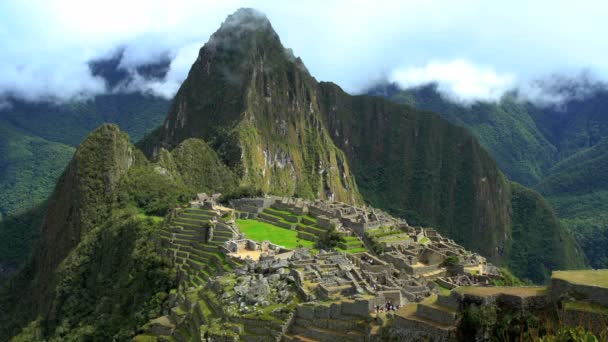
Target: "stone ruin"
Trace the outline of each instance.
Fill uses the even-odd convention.
[[[192,208],[212,210],[218,210],[222,207],[218,203],[222,193],[217,193],[210,195],[205,194],[207,193],[200,193],[195,196],[193,200],[189,202],[190,207]]]
[[[281,246],[265,241],[259,242],[248,239],[238,239],[236,240],[230,240],[225,242],[223,246],[224,251],[228,256],[244,260],[248,258],[257,261],[265,257],[277,255],[288,252],[288,250]]]

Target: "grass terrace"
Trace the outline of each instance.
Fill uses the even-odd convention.
[[[603,270],[587,270],[565,271],[554,271],[552,275],[552,279],[559,279],[575,284],[593,286],[608,288],[608,268]]]
[[[297,237],[297,231],[283,228],[264,222],[248,219],[239,219],[237,222],[238,227],[246,236],[248,238],[252,240],[261,241],[267,240],[274,244],[293,249],[299,246],[312,248],[314,246],[314,242],[301,239]]]
[[[297,215],[289,211],[275,209],[273,208],[265,208],[264,212],[275,216],[282,217],[291,217],[300,218],[300,220],[305,219],[304,221],[307,221],[312,222],[312,224],[316,224],[317,223],[317,219],[316,218],[309,215]],[[306,222],[301,223],[306,225]]]
[[[539,296],[547,294],[547,287],[538,286],[510,287],[477,287],[459,287],[453,290],[458,292],[462,294],[470,294],[484,297],[487,296],[492,296],[500,294],[519,296],[525,297],[532,296]]]
[[[153,222],[158,223],[162,223],[164,219],[164,217],[158,216],[147,215],[144,213],[139,213],[137,216],[137,218],[144,220],[151,219]]]
[[[367,252],[368,250],[364,247],[360,247],[345,249],[338,247],[335,249],[341,252],[354,254],[359,253]]]

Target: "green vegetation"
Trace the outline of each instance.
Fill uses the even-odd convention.
[[[330,250],[336,248],[338,244],[345,241],[344,237],[335,229],[330,229],[325,231],[320,237],[317,241],[315,245],[318,249]]]
[[[230,199],[235,199],[247,197],[258,197],[263,196],[263,192],[259,189],[257,189],[251,186],[240,186],[235,189],[226,193],[222,193],[220,200],[220,202],[224,204],[229,204]]]
[[[26,211],[45,200],[56,183],[60,174],[71,158],[74,152],[74,148],[63,144],[50,141],[30,135],[12,126],[0,122],[0,218],[21,213]]]
[[[17,270],[30,256],[33,241],[37,239],[39,232],[39,228],[43,220],[47,205],[43,203],[27,211],[17,215],[7,217],[6,219],[0,221],[0,266],[8,270]],[[0,284],[3,280],[0,274]]]
[[[179,203],[185,203],[189,198],[183,194],[188,194],[187,188],[181,182],[177,182],[173,179],[156,171],[153,165],[149,164],[142,155],[142,161],[140,165],[135,165],[128,171],[128,176],[123,178],[119,193],[117,195],[117,199],[119,203],[128,203],[141,209],[144,215],[163,216],[171,209],[176,207]]]
[[[608,307],[603,306],[595,303],[590,302],[578,301],[567,301],[563,303],[563,308],[566,310],[573,310],[587,312],[596,313],[608,316]]]
[[[237,220],[238,228],[250,239],[260,241],[268,240],[272,243],[283,246],[287,248],[308,247],[313,247],[314,243],[310,241],[298,238],[296,231],[283,228],[267,223],[255,220]]]
[[[416,108],[434,112],[456,125],[466,127],[478,138],[480,143],[488,150],[501,169],[512,179],[529,186],[536,184],[542,177],[544,173],[555,161],[556,149],[539,129],[531,113],[535,109],[528,104],[519,100],[514,94],[508,94],[497,103],[489,102],[476,102],[468,106],[453,102],[441,95],[433,85],[411,89],[403,91],[390,85],[383,89],[370,90],[371,94],[386,96],[392,101],[409,105]]]
[[[514,275],[513,275],[509,269],[503,267],[503,268],[500,269],[501,273],[501,278],[499,279],[494,279],[490,282],[495,286],[522,286],[526,284],[526,283],[522,281]]]
[[[443,260],[443,262],[439,265],[442,267],[451,267],[456,266],[458,265],[460,261],[458,257],[459,256],[448,256],[447,258]]]
[[[598,336],[596,336],[592,333],[586,330],[582,327],[563,327],[556,332],[539,338],[538,341],[541,342],[571,342],[575,341],[596,342],[600,342],[608,340],[608,328]]]
[[[372,206],[384,209],[395,216],[404,217],[408,220],[437,228],[444,235],[453,237],[462,245],[492,258],[500,258],[496,247],[509,237],[510,223],[509,204],[510,200],[509,183],[496,166],[490,156],[467,130],[453,125],[436,115],[368,96],[349,96],[334,84],[321,83],[321,107],[328,115],[328,127],[339,147],[344,150],[363,196]]]
[[[171,153],[177,169],[185,185],[194,193],[205,192],[209,193],[218,192],[225,192],[230,193],[237,186],[237,181],[231,170],[221,162],[216,152],[212,149],[201,139],[187,139],[178,145]]]
[[[557,271],[553,273],[552,278],[564,280],[571,283],[592,286],[604,287],[608,288],[608,269],[601,270],[589,270],[567,271]]]
[[[537,187],[547,198],[556,209],[562,221],[566,225],[583,248],[592,266],[596,268],[608,268],[608,214],[608,182],[606,182],[608,171],[608,138],[604,138],[596,145],[573,155],[559,163],[551,169],[549,174]]]
[[[158,194],[152,189],[158,185],[139,181],[140,173],[153,171],[148,162],[135,152],[126,135],[111,125],[104,125],[93,132],[79,147],[50,199],[43,223],[39,244],[30,262],[0,289],[0,306],[4,309],[0,313],[0,341],[21,332],[20,340],[34,340],[41,335],[46,340],[122,340],[130,338],[143,323],[160,314],[160,306],[173,284],[176,275],[160,251],[160,219],[146,215],[148,206]],[[170,201],[156,208],[167,206]]]
[[[30,253],[33,242],[38,234],[41,219],[46,206],[45,202],[74,153],[74,148],[94,129],[104,122],[114,122],[130,134],[132,138],[138,139],[161,123],[168,107],[170,101],[152,96],[135,93],[97,96],[91,100],[59,104],[53,103],[29,103],[15,102],[10,110],[0,111],[0,220],[8,221],[0,224],[0,264],[7,269],[16,269],[26,261]]]
[[[561,225],[552,209],[537,192],[526,188],[516,183],[512,183],[512,202],[513,214],[512,233],[513,241],[507,253],[509,269],[522,278],[527,278],[535,282],[548,281],[552,269],[563,269],[582,268],[587,263],[582,250],[577,245],[571,236]],[[530,260],[536,260],[532,264]]]
[[[596,268],[608,268],[608,183],[608,128],[608,120],[602,111],[608,104],[608,91],[599,88],[584,98],[574,98],[556,108],[552,106],[539,106],[519,100],[515,94],[508,94],[496,103],[479,102],[466,106],[453,102],[440,95],[434,85],[401,91],[396,85],[382,85],[370,90],[371,94],[384,96],[394,101],[437,113],[451,122],[469,129],[489,152],[509,178],[528,186],[534,186],[554,207],[564,226],[570,231],[586,255],[591,265]],[[413,223],[420,218],[416,214]]]
[[[130,134],[132,138],[136,141],[161,124],[171,102],[165,99],[139,93],[131,93],[129,94],[114,94],[97,96],[89,100],[68,102],[58,105],[54,103],[32,103],[14,102],[11,110],[0,112],[0,121],[8,123],[31,135],[51,141],[73,146],[78,146],[88,134],[102,124],[107,123],[114,123]]]
[[[341,252],[348,253],[353,253],[351,254],[357,253],[361,253],[369,251],[364,247],[360,247],[345,249],[338,247],[335,248],[335,249]]]
[[[87,233],[79,245],[69,255],[57,270],[58,282],[53,291],[52,308],[43,324],[45,329],[41,331],[23,331],[18,337],[25,341],[34,339],[31,333],[41,334],[47,338],[59,340],[125,340],[134,335],[137,328],[149,320],[160,315],[160,305],[167,295],[168,290],[173,286],[174,275],[169,262],[161,257],[157,234],[160,225],[153,220],[139,219],[135,210],[115,211],[107,222]]]

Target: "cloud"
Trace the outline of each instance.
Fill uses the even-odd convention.
[[[558,0],[488,2],[481,0],[458,2],[445,0],[405,1],[309,0],[305,2],[270,0],[217,1],[183,0],[167,1],[145,0],[7,0],[0,2],[0,46],[4,47],[0,59],[0,98],[11,96],[31,100],[64,100],[85,97],[108,91],[102,79],[92,76],[87,64],[93,59],[110,55],[118,46],[126,47],[121,67],[131,70],[169,54],[172,64],[165,80],[136,79],[133,84],[123,87],[123,91],[142,90],[171,97],[185,77],[200,48],[227,17],[239,7],[254,7],[266,14],[286,47],[292,48],[296,56],[300,56],[313,76],[321,80],[335,82],[351,93],[361,91],[382,75],[397,75],[409,85],[434,76],[447,94],[476,98],[495,99],[509,81],[516,85],[534,84],[535,80],[557,72],[571,75],[586,67],[601,80],[608,80],[608,46],[605,41],[608,31],[604,16],[608,9],[608,1],[590,0],[583,4]],[[535,91],[522,86],[521,91]]]
[[[131,69],[131,75],[133,79],[114,90],[116,92],[142,92],[169,99],[173,97],[186,77],[198,54],[200,47],[200,43],[193,43],[178,49],[169,66],[169,70],[163,79],[146,79]],[[134,64],[136,66],[142,64]]]
[[[389,81],[394,82],[404,88],[415,87],[432,83],[437,83],[437,89],[442,93],[454,100],[459,100],[465,102],[470,102],[478,100],[486,100],[495,101],[500,99],[504,93],[512,89],[514,86],[515,76],[507,73],[500,74],[488,67],[480,67],[464,60],[456,60],[452,61],[433,61],[421,67],[411,67],[403,69],[396,69],[389,77]]]
[[[562,107],[567,101],[576,100],[583,100],[599,90],[604,89],[608,89],[606,82],[602,80],[595,74],[589,70],[583,70],[578,72],[567,74],[563,73],[559,74],[554,74],[519,85],[516,91],[519,98],[523,100],[530,101],[541,106],[549,106]]]

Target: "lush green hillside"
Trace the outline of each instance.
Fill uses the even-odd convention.
[[[169,101],[161,98],[139,93],[121,94],[101,95],[85,101],[77,101],[58,104],[42,102],[38,103],[25,103],[16,101],[11,109],[0,112],[0,122],[7,122],[14,126],[31,135],[73,146],[77,146],[90,132],[103,123],[116,123],[131,136],[134,141],[138,140],[161,123],[167,112]]]
[[[71,158],[74,151],[73,147],[29,135],[16,128],[4,123],[0,123],[0,280],[20,266],[27,258],[31,249],[31,245],[38,233],[38,229],[43,215],[45,206],[44,202],[55,185],[60,174]]]
[[[38,233],[39,224],[32,224],[40,221],[44,207],[43,203],[51,193],[59,176],[67,165],[73,154],[76,146],[95,128],[105,122],[115,122],[135,139],[142,137],[160,124],[169,106],[169,101],[156,97],[136,93],[132,94],[116,94],[99,96],[87,101],[58,104],[14,102],[14,106],[9,111],[0,111],[0,221],[6,221],[0,223],[0,278],[22,264],[27,259],[33,239]]]
[[[608,258],[605,251],[608,245],[608,231],[606,179],[608,179],[608,168],[604,165],[608,154],[608,145],[605,141],[608,134],[608,92],[601,87],[584,97],[575,97],[558,106],[539,107],[516,99],[511,93],[497,103],[479,102],[468,105],[459,104],[442,97],[433,85],[401,91],[396,85],[381,85],[370,90],[371,94],[385,96],[398,103],[405,103],[435,112],[454,123],[468,128],[488,150],[509,178],[533,187],[543,194],[555,209],[562,222],[582,246],[593,267],[608,267]]]
[[[608,148],[608,139],[604,138],[601,142],[594,146],[575,154],[559,163],[550,170],[549,174],[537,187],[553,205],[565,224],[569,227],[586,252],[592,266],[598,268],[608,267]]]
[[[436,115],[368,96],[351,97],[334,84],[321,83],[323,108],[327,113],[328,129],[348,157],[363,195],[372,205],[384,208],[417,224],[426,224],[438,227],[448,236],[453,237],[466,246],[480,251],[485,255],[500,258],[502,254],[496,247],[505,244],[510,224],[509,209],[509,185],[488,154],[466,130],[451,124]]]
[[[509,182],[498,169],[490,156],[466,129],[451,125],[435,114],[390,104],[378,98],[366,96],[350,97],[334,85],[323,83],[330,132],[348,156],[363,196],[375,206],[383,207],[396,214],[404,216],[413,223],[434,226],[463,245],[504,262],[518,275],[536,281],[546,280],[552,269],[557,269],[583,266],[586,262],[578,246],[555,218],[551,208],[540,195],[520,185]],[[520,258],[522,254],[535,256],[531,259]]]
[[[146,218],[146,214],[164,215],[168,210],[184,200],[180,182],[150,163],[130,143],[126,134],[119,131],[116,126],[104,125],[92,133],[77,150],[49,200],[39,240],[33,258],[22,271],[2,288],[0,298],[3,309],[0,315],[0,339],[5,340],[29,324],[21,336],[22,340],[46,339],[67,340],[123,340],[135,334],[135,329],[159,314],[160,304],[173,284],[174,276],[167,261],[160,257],[158,230],[159,221]]]
[[[544,198],[537,192],[516,183],[511,183],[511,204],[513,212],[512,221],[512,241],[508,249],[508,265],[515,273],[528,275],[530,279],[537,282],[550,277],[552,270],[561,269],[566,265],[585,265],[586,257],[566,228],[560,223],[554,211]],[[538,262],[529,262],[534,259]]]
[[[30,135],[12,126],[0,122],[0,217],[20,213],[45,200],[56,182],[58,177],[71,158],[75,149],[64,144],[50,141]]]
[[[533,186],[544,176],[546,171],[557,161],[557,148],[545,137],[532,116],[532,112],[538,110],[531,105],[517,100],[513,94],[506,95],[499,103],[476,102],[469,105],[465,105],[448,100],[439,93],[434,85],[430,85],[401,91],[396,85],[383,85],[370,90],[369,94],[386,96],[394,102],[408,104],[418,109],[428,110],[438,114],[453,123],[467,128],[476,136],[479,141],[490,153],[503,172],[511,179],[529,186]]]
[[[584,88],[580,91],[588,90],[588,94],[575,96],[570,100],[557,106],[547,107],[540,110],[531,111],[530,114],[539,128],[547,138],[559,151],[559,161],[583,150],[597,145],[603,138],[608,136],[608,90],[605,85],[598,85],[592,90]],[[577,88],[568,91],[577,95]]]

